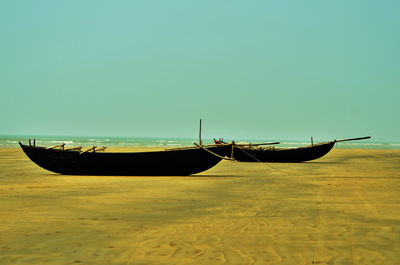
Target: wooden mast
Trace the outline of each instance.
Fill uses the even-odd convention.
[[[201,147],[202,145],[201,133],[202,125],[202,119],[200,119],[199,134],[199,141]]]

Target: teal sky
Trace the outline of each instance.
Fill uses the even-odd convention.
[[[197,137],[198,119],[203,118],[203,136],[210,137],[264,139],[306,139],[310,136],[323,140],[370,135],[378,141],[400,141],[400,1],[323,1],[319,0],[293,1],[214,1],[171,0],[167,1],[103,1],[99,0],[61,1],[0,0],[0,134],[104,136]]]

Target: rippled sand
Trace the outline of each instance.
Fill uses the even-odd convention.
[[[1,148],[0,156],[0,264],[134,264],[355,264],[400,264],[400,150],[368,150],[334,149],[326,156],[313,162],[294,164],[279,163],[275,164],[245,163],[224,161],[208,171],[190,177],[146,177],[68,176],[54,174],[36,166],[18,149]]]

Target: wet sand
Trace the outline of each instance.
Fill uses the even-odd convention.
[[[49,172],[35,165],[18,148],[0,148],[0,264],[241,264],[400,264],[400,150],[376,150],[334,149],[324,157],[313,162],[293,164],[282,163],[268,164],[223,161],[214,168],[194,176],[180,177],[65,176]]]

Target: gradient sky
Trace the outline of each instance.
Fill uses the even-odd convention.
[[[0,134],[98,136],[197,137],[199,118],[203,119],[203,137],[215,137],[257,139],[306,139],[310,136],[323,140],[370,135],[377,141],[400,141],[400,1],[323,1],[319,0],[293,1],[250,1],[212,0],[124,1],[78,0],[60,1],[0,0]]]

